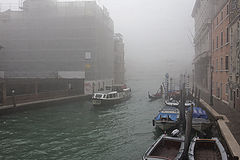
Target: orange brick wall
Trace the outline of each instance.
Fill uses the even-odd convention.
[[[223,100],[228,101],[228,72],[229,66],[230,40],[230,29],[228,29],[229,21],[229,11],[228,6],[229,8],[229,4],[228,2],[216,16],[214,19],[212,27],[212,40],[213,38],[212,45],[212,56],[213,76],[213,95]],[[228,65],[226,68],[226,59],[228,59]],[[228,37],[227,39],[227,35],[228,33]],[[227,56],[228,58],[225,57]]]

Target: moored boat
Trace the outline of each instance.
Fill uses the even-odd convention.
[[[185,107],[195,106],[195,103],[194,102],[190,100],[186,100],[185,103]]]
[[[155,94],[150,94],[148,91],[148,96],[150,100],[154,100],[162,98],[163,92],[163,87],[161,86],[157,91]]]
[[[225,150],[218,138],[205,139],[201,139],[198,137],[194,137],[191,142],[189,148],[188,152],[188,156],[189,160],[206,160],[210,159],[213,160],[227,160],[228,158]]]
[[[153,126],[155,126],[163,130],[164,130],[164,131],[176,126],[178,122],[179,118],[179,113],[180,115],[179,109],[178,109],[174,107],[167,107],[163,108],[163,109],[159,111],[158,115],[153,119]]]
[[[192,122],[192,128],[196,130],[201,132],[202,131],[206,130],[207,129],[211,126],[211,123],[209,119],[208,118],[206,111],[199,107],[193,107]]]
[[[165,104],[168,106],[178,107],[179,106],[179,102],[178,101],[173,99],[174,98],[170,98],[170,99],[165,101]]]
[[[142,160],[176,160],[181,159],[183,154],[184,148],[184,137],[171,137],[164,134],[158,139],[157,139],[145,153],[142,158]]]
[[[162,98],[162,94],[160,93],[153,94],[151,95],[148,91],[148,98],[151,100],[156,100]]]

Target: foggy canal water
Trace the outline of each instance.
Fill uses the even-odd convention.
[[[73,102],[56,104],[37,109],[28,110],[0,117],[0,159],[65,159],[118,160],[127,160],[125,159],[139,160],[148,147],[153,143],[154,139],[156,139],[154,127],[152,125],[152,120],[160,108],[164,101],[160,100],[149,102],[147,96],[147,90],[155,92],[161,83],[161,77],[158,75],[151,78],[143,78],[133,77],[128,79],[127,84],[133,89],[132,98],[126,102],[117,105],[106,107],[93,107],[90,102]]]

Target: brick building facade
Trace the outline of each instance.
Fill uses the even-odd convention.
[[[230,64],[229,79],[229,89],[230,87],[229,96],[229,103],[230,107],[231,107],[239,111],[240,111],[240,76],[240,47],[240,19],[240,1],[238,0],[231,0],[230,3],[230,21],[229,25],[230,31]]]
[[[211,60],[212,58],[213,76],[212,83],[213,95],[217,98],[218,98],[224,102],[228,102],[228,94],[229,90],[228,81],[229,59],[230,46],[229,31],[228,24],[229,26],[229,3],[226,3],[223,7],[216,15],[213,20],[212,27],[212,55]]]
[[[195,35],[194,39],[195,45],[195,57],[193,61],[194,67],[194,91],[201,91],[201,98],[208,103],[216,107],[220,105],[233,108],[238,111],[240,111],[240,95],[239,91],[240,85],[240,46],[240,0],[214,0],[210,1],[206,0],[196,0],[192,14],[195,20]],[[212,28],[208,28],[210,24]],[[211,50],[209,51],[210,46]]]

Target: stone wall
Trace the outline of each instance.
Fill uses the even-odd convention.
[[[50,99],[63,97],[79,95],[84,95],[84,80],[82,79],[60,79],[62,80],[54,79],[47,79],[41,80],[37,79],[7,79],[9,80],[4,80],[0,85],[1,96],[1,100],[0,104],[5,105],[10,105],[14,103],[14,102],[18,104],[19,103],[33,102],[33,101]],[[14,93],[12,92],[14,89]]]

